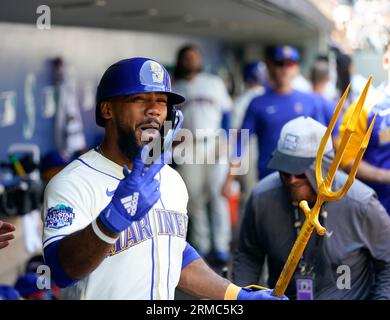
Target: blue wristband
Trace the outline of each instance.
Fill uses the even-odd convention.
[[[120,224],[125,226],[129,225],[129,223],[126,219],[121,217],[121,215],[114,213],[115,209],[111,202],[107,205],[107,207],[102,210],[97,219],[100,221],[109,232],[117,234],[121,232],[121,230],[118,230],[112,226],[111,220],[109,220],[110,215],[112,214],[116,214],[116,221],[120,220]]]

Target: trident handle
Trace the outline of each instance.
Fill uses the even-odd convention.
[[[290,253],[282,271],[277,282],[272,294],[281,297],[284,293],[293,275],[308,242],[314,229],[316,229],[317,233],[321,236],[325,235],[326,229],[320,225],[318,218],[321,207],[324,201],[320,194],[317,198],[316,202],[312,209],[310,209],[306,201],[301,201],[299,205],[303,211],[306,216],[305,221],[299,234]]]
[[[314,227],[309,220],[306,220],[291,251],[286,262],[278,280],[276,284],[272,294],[279,297],[282,297],[290,281],[299,262],[301,257],[314,229]]]

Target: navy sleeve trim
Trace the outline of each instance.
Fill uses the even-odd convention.
[[[188,243],[187,244],[183,252],[182,266],[182,270],[195,260],[201,258],[197,251]]]
[[[58,258],[59,247],[61,240],[57,240],[44,248],[45,263],[50,267],[52,281],[53,280],[59,287],[64,288],[69,287],[79,281],[70,277],[66,274],[62,267]]]

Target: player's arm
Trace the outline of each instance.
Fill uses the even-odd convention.
[[[277,300],[278,298],[271,295],[272,290],[256,290],[240,287],[235,285],[228,280],[220,276],[211,269],[191,246],[188,243],[187,246],[183,253],[183,261],[182,270],[178,286],[181,290],[193,296],[204,299],[223,300]],[[284,295],[282,299],[288,299]]]
[[[378,167],[372,165],[366,161],[362,160],[359,166],[359,168],[356,175],[359,179],[365,182],[373,183],[386,184],[390,184],[390,170],[385,169]],[[346,167],[346,171],[350,171],[352,164],[350,164]]]
[[[230,281],[226,279],[221,277],[217,274],[205,263],[203,259],[199,258],[192,262],[182,270],[178,286],[181,290],[195,297],[200,298],[222,300],[229,285]]]
[[[97,236],[90,224],[85,228],[69,235],[60,240],[54,242],[45,247],[44,252],[46,263],[50,266],[54,280],[61,287],[66,287],[83,278],[96,269],[107,256],[111,249],[113,244],[104,241]],[[97,227],[109,238],[114,239],[119,236],[108,231],[97,218]]]

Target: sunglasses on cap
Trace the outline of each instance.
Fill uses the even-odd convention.
[[[278,61],[273,61],[273,64],[278,67],[291,67],[297,65],[297,62],[292,60],[282,60]]]

